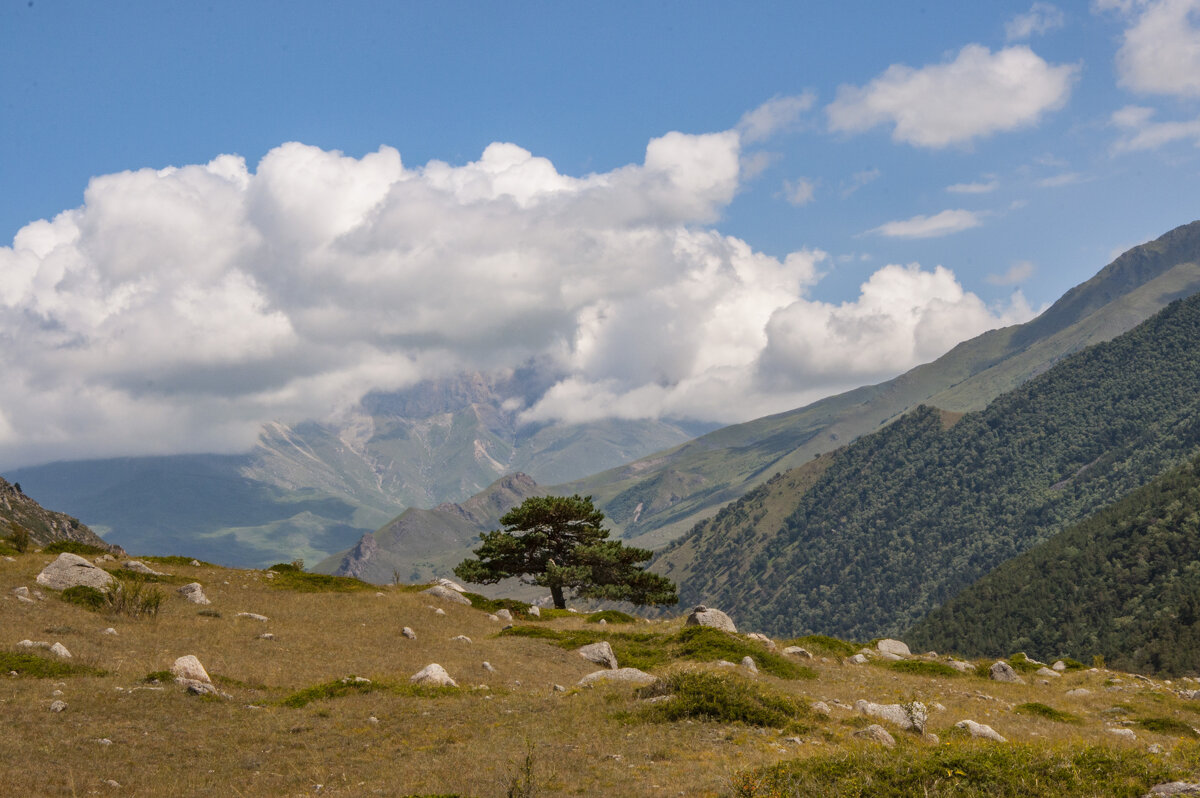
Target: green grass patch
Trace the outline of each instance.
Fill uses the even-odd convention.
[[[638,618],[623,612],[612,610],[606,610],[589,614],[585,617],[588,623],[598,623],[603,620],[610,624],[614,623],[625,624],[637,623]]]
[[[798,664],[779,654],[763,650],[761,646],[750,642],[740,637],[712,627],[698,626],[688,626],[672,637],[672,653],[678,658],[701,661],[728,660],[736,663],[748,655],[754,660],[758,669],[783,679],[814,679],[818,676],[812,669]]]
[[[901,673],[927,677],[957,677],[961,676],[960,672],[945,663],[920,660],[900,660],[881,663],[882,667]]]
[[[37,678],[56,678],[72,676],[103,676],[107,672],[91,666],[43,656],[30,652],[0,651],[0,673],[16,672],[18,676]]]
[[[8,539],[0,539],[0,556],[13,556],[23,553]]]
[[[1034,716],[1057,722],[1077,724],[1082,722],[1081,718],[1070,713],[1059,710],[1039,702],[1029,702],[1015,706],[1013,712]]]
[[[385,681],[367,680],[352,676],[316,685],[294,692],[279,701],[280,705],[292,708],[301,708],[315,701],[333,699],[350,695],[377,692],[386,692],[390,694],[419,697],[434,697],[456,695],[459,691],[451,687],[436,687],[405,684],[395,684]]]
[[[768,690],[746,678],[732,674],[701,671],[680,671],[653,685],[638,690],[639,697],[670,696],[668,700],[640,708],[633,717],[647,722],[671,722],[695,720],[780,728],[795,728],[803,721],[811,721],[815,715],[806,704],[793,698]]]
[[[108,549],[101,547],[72,540],[58,540],[50,543],[42,548],[42,552],[48,554],[70,553],[82,556],[96,556],[109,553]]]
[[[1175,718],[1165,717],[1148,717],[1135,720],[1138,726],[1148,731],[1169,735],[1195,739],[1200,737],[1196,730],[1186,722]]]
[[[85,585],[76,585],[67,588],[58,595],[65,601],[95,611],[104,609],[108,602],[107,595],[104,591]]]
[[[1017,653],[1009,657],[1007,661],[1012,668],[1019,673],[1033,673],[1045,666],[1029,661],[1025,653]]]
[[[144,683],[152,684],[167,683],[173,682],[174,678],[174,674],[168,670],[161,670],[148,673],[141,681]]]
[[[502,631],[500,635],[540,639],[567,650],[573,650],[582,646],[601,641],[608,641],[621,667],[634,667],[647,671],[670,661],[669,636],[651,632],[634,633],[626,632],[612,632],[600,629],[556,630],[545,626],[521,625]]]
[[[846,641],[824,635],[809,635],[784,642],[783,647],[794,646],[802,647],[814,654],[822,654],[837,657],[846,657],[853,656],[862,646],[856,643]]]
[[[111,575],[122,581],[132,583],[182,584],[190,583],[190,579],[169,574],[149,574],[123,568],[116,568],[109,571]]]
[[[471,603],[472,607],[492,614],[501,609],[507,609],[513,614],[514,618],[520,618],[524,620],[534,619],[536,617],[529,614],[530,604],[518,600],[506,598],[494,599],[472,592],[467,592],[463,594]],[[425,590],[425,585],[420,587]]]
[[[802,796],[814,798],[909,798],[914,795],[935,798],[1024,798],[1047,795],[1132,797],[1145,794],[1152,785],[1179,779],[1190,780],[1193,774],[1136,750],[1098,746],[1054,746],[1011,743],[1003,746],[981,745],[968,741],[950,740],[937,747],[905,745],[893,750],[870,747],[824,756],[807,757],[736,774],[732,794],[738,798],[761,798],[781,796]]]
[[[1066,667],[1066,671],[1072,671],[1083,670],[1088,667],[1083,663],[1069,657],[1060,658]]]
[[[377,587],[355,578],[305,572],[300,570],[276,570],[277,566],[272,566],[271,570],[277,574],[276,578],[266,581],[274,588],[299,592],[352,592],[378,589]]]
[[[168,555],[166,556],[144,556],[139,559],[144,562],[153,562],[158,564],[178,566],[191,566],[194,562],[198,562],[201,566],[212,567],[219,567],[212,563],[201,561],[191,557],[175,555]]]

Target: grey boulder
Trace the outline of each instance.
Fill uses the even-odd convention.
[[[35,577],[38,584],[51,589],[60,591],[77,586],[85,586],[100,590],[106,590],[115,580],[110,574],[79,555],[63,552]]]

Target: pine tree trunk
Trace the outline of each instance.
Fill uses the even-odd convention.
[[[566,609],[565,601],[562,585],[551,585],[550,587],[555,609]]]

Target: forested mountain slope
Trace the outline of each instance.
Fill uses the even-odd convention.
[[[1174,675],[1200,672],[1200,459],[1193,459],[1023,554],[1009,560],[933,612],[904,635],[915,646],[993,657],[1020,650],[1040,660],[1068,653],[1077,658],[1099,654],[1113,667]]]
[[[731,505],[660,556],[653,568],[678,580],[683,602],[710,603],[736,613],[754,627],[777,634],[823,633],[859,638],[900,632],[996,566],[1143,484],[1194,454],[1200,444],[1200,295],[1176,302],[1129,333],[1075,355],[947,428],[942,413],[923,407],[838,452],[810,488],[793,496],[791,510],[780,524],[754,526],[767,510],[761,493]]]
[[[994,330],[963,343],[932,363],[922,365],[888,382],[862,387],[788,412],[717,430],[676,448],[603,473],[552,488],[553,493],[593,495],[619,533],[636,544],[654,549],[688,532],[698,521],[710,517],[723,505],[766,481],[771,475],[809,462],[815,455],[830,452],[922,403],[954,411],[980,410],[1000,394],[1041,373],[1064,357],[1129,330],[1174,300],[1200,291],[1200,222],[1193,222],[1126,252],[1086,282],[1076,286],[1035,319],[1025,324]]]

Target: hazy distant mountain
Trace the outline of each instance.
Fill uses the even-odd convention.
[[[354,411],[335,424],[266,425],[253,451],[239,456],[191,455],[68,462],[15,470],[8,475],[45,502],[84,518],[110,540],[139,553],[177,552],[229,565],[252,566],[302,558],[311,564],[348,547],[407,509],[466,500],[507,473],[522,471],[545,483],[561,482],[619,464],[690,439],[698,430],[667,422],[609,420],[586,424],[520,424],[517,409],[542,386],[536,375],[518,372],[499,375],[474,374],[423,383],[403,392],[367,395]]]
[[[752,627],[783,636],[817,632],[862,639],[899,633],[994,568],[1200,452],[1200,294],[1172,304],[1130,332],[1065,359],[1040,376],[997,398],[986,409],[959,416],[923,407],[814,464],[787,473],[726,508],[660,555],[652,568],[677,580],[683,603],[710,603],[728,610]]]

